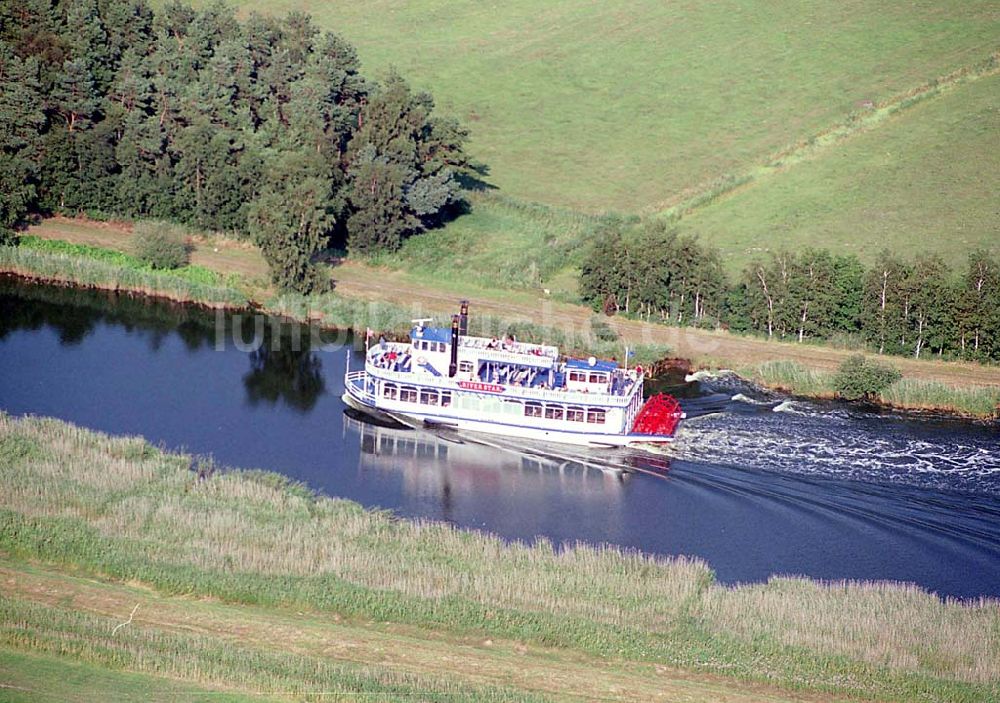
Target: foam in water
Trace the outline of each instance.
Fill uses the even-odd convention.
[[[841,404],[794,399],[756,400],[761,391],[745,381],[731,376],[702,382],[702,391],[711,392],[736,390],[726,408],[683,424],[670,451],[676,459],[795,474],[877,482],[897,482],[909,485],[994,494],[1000,494],[1000,433],[997,428],[944,420],[936,420],[889,413],[871,413]],[[690,402],[697,413],[698,399]]]

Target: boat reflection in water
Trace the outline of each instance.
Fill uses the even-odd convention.
[[[555,518],[578,526],[582,515],[593,526],[599,522],[611,535],[621,532],[624,495],[634,480],[634,471],[664,471],[666,462],[651,456],[636,462],[635,452],[596,452],[582,448],[524,443],[511,444],[495,437],[483,438],[457,434],[447,430],[416,429],[382,423],[365,414],[347,408],[344,414],[344,433],[356,433],[360,439],[359,471],[397,474],[409,499],[426,511],[430,504],[437,503],[436,516],[440,519],[491,528],[493,523],[510,523],[513,516],[522,527],[520,538],[531,538]]]

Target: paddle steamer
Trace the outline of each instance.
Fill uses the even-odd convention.
[[[603,447],[669,443],[683,415],[675,398],[659,394],[643,402],[644,373],[641,367],[629,369],[613,361],[562,357],[555,346],[520,342],[513,338],[491,339],[468,335],[468,303],[463,300],[460,314],[453,316],[450,329],[426,326],[427,320],[416,321],[405,343],[380,340],[366,345],[365,370],[351,371],[348,364],[343,401],[357,410],[412,426],[419,424],[510,437]]]

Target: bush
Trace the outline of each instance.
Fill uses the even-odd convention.
[[[612,342],[618,340],[619,336],[617,332],[606,322],[595,316],[593,316],[590,322],[592,332],[594,336],[598,341],[607,342]]]
[[[851,356],[842,363],[834,379],[834,387],[839,397],[849,400],[872,400],[894,383],[902,378],[902,374],[894,367],[877,361],[868,359],[860,354]]]
[[[141,223],[136,226],[133,240],[136,256],[141,260],[155,269],[174,269],[188,265],[189,255],[189,246],[184,236],[169,224],[163,223]]]

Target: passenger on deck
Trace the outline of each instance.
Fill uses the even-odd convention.
[[[486,348],[489,349],[497,349],[499,345],[499,343],[496,337],[493,337],[491,341],[487,344]]]

